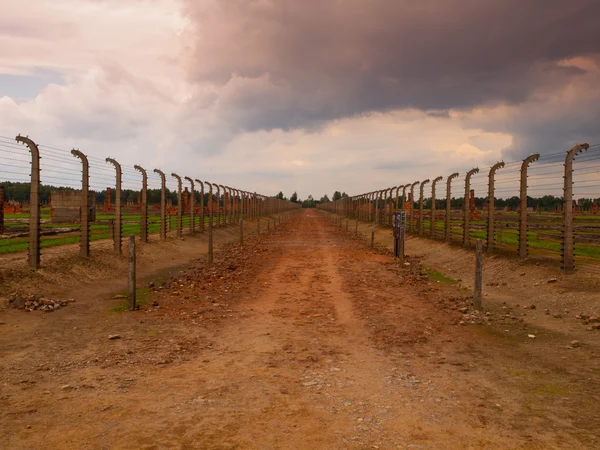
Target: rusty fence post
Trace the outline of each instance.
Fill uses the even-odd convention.
[[[80,159],[82,163],[82,187],[80,209],[80,255],[85,258],[89,258],[90,246],[90,238],[89,217],[90,213],[89,190],[89,165],[87,157],[81,151],[74,149],[70,151],[72,155]]]
[[[562,270],[566,272],[570,272],[574,270],[574,245],[573,222],[573,158],[580,152],[588,149],[590,145],[586,144],[577,145],[567,152],[564,167],[564,185],[563,224],[563,231],[561,259],[562,266]]]
[[[28,263],[31,268],[35,269],[39,269],[41,256],[40,243],[41,232],[40,225],[40,190],[41,186],[40,179],[40,156],[38,147],[31,139],[18,135],[16,141],[27,145],[32,156],[31,169],[30,198],[29,242],[28,249]]]
[[[162,171],[158,169],[154,169],[154,172],[158,174],[161,179],[161,190],[160,213],[160,238],[162,241],[166,241],[167,230],[166,217],[166,176]]]
[[[177,193],[177,215],[176,236],[181,239],[182,235],[182,181],[180,176],[176,173],[172,173],[171,176],[177,179],[178,186]]]
[[[418,231],[418,235],[423,237],[424,231],[424,188],[425,184],[429,183],[430,181],[428,178],[420,183],[420,193],[419,208]]]
[[[451,234],[452,230],[451,225],[451,183],[453,179],[458,177],[460,173],[453,173],[447,178],[446,187],[446,209],[444,229],[445,233],[445,240],[448,244],[451,240]]]
[[[465,180],[465,192],[464,203],[463,236],[463,244],[466,248],[470,246],[470,185],[471,177],[475,174],[479,172],[479,168],[475,168],[467,172]]]
[[[436,211],[436,186],[437,182],[442,180],[444,178],[441,176],[437,176],[432,182],[432,188],[431,207],[431,211],[430,234],[430,238],[434,238],[436,234],[436,221],[435,217]]]
[[[493,165],[490,169],[488,179],[488,209],[487,244],[487,251],[493,251],[494,247],[494,240],[495,210],[495,174],[497,170],[504,167],[505,163],[502,161]]]
[[[523,160],[521,167],[520,178],[520,195],[519,226],[518,235],[519,233],[518,254],[520,258],[527,258],[528,254],[528,241],[527,208],[528,168],[531,163],[539,159],[540,155],[538,154],[533,154]]]
[[[142,175],[141,207],[141,216],[140,221],[141,231],[140,238],[143,243],[148,243],[148,217],[147,194],[147,173],[145,169],[138,165],[134,165],[134,169],[138,170]]]
[[[190,210],[189,214],[190,218],[190,233],[193,235],[195,231],[195,210],[194,212],[195,204],[195,189],[194,180],[191,178],[186,176],[185,178],[190,184],[191,190],[189,200],[189,205]]]
[[[122,177],[122,172],[120,164],[114,158],[106,158],[106,162],[114,165],[116,173],[115,205],[115,215],[114,238],[114,249],[120,256],[122,251],[122,218],[121,199]]]

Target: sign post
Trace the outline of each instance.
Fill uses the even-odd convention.
[[[393,224],[394,246],[394,253],[395,257],[399,257],[403,262],[404,258],[404,246],[406,226],[406,211],[397,211],[393,213]]]

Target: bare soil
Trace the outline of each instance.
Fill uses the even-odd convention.
[[[270,233],[248,239],[244,244],[222,244],[213,266],[208,266],[195,246],[196,237],[170,243],[171,265],[149,252],[140,256],[144,284],[153,283],[138,312],[117,312],[124,301],[113,297],[124,288],[122,279],[83,282],[53,271],[52,295],[72,296],[77,302],[52,313],[5,310],[0,313],[0,448],[115,449],[312,449],[569,448],[598,448],[600,419],[599,332],[589,332],[573,318],[555,319],[538,306],[533,310],[514,306],[531,304],[531,291],[486,287],[486,314],[471,315],[469,283],[441,281],[424,264],[437,260],[427,244],[408,243],[408,265],[398,263],[385,248],[369,249],[363,236],[340,231],[319,212],[307,209]],[[573,349],[571,331],[542,323],[567,322],[583,336]],[[570,289],[564,281],[561,288],[545,280],[542,289]],[[456,265],[456,275],[467,271],[467,262]],[[23,284],[40,278],[34,273],[23,277]],[[94,268],[81,268],[80,280]],[[152,269],[152,258],[163,262]],[[535,267],[545,279],[545,268]]]

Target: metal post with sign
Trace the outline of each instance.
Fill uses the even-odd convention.
[[[393,213],[393,225],[394,247],[394,251],[395,257],[399,257],[403,262],[404,256],[404,246],[406,226],[406,211],[397,211]]]

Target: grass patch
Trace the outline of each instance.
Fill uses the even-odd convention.
[[[566,395],[571,393],[571,390],[566,387],[560,386],[553,384],[546,383],[538,386],[534,389],[534,393],[538,394],[561,395]]]
[[[140,309],[144,308],[147,303],[150,292],[150,288],[136,288],[136,304]],[[129,304],[128,299],[122,299],[119,303],[109,310],[109,312],[116,313],[121,313],[129,311]],[[116,295],[128,295],[128,292],[122,292]]]
[[[453,285],[458,283],[458,281],[438,271],[422,265],[422,271],[428,276],[429,280],[447,284]]]

